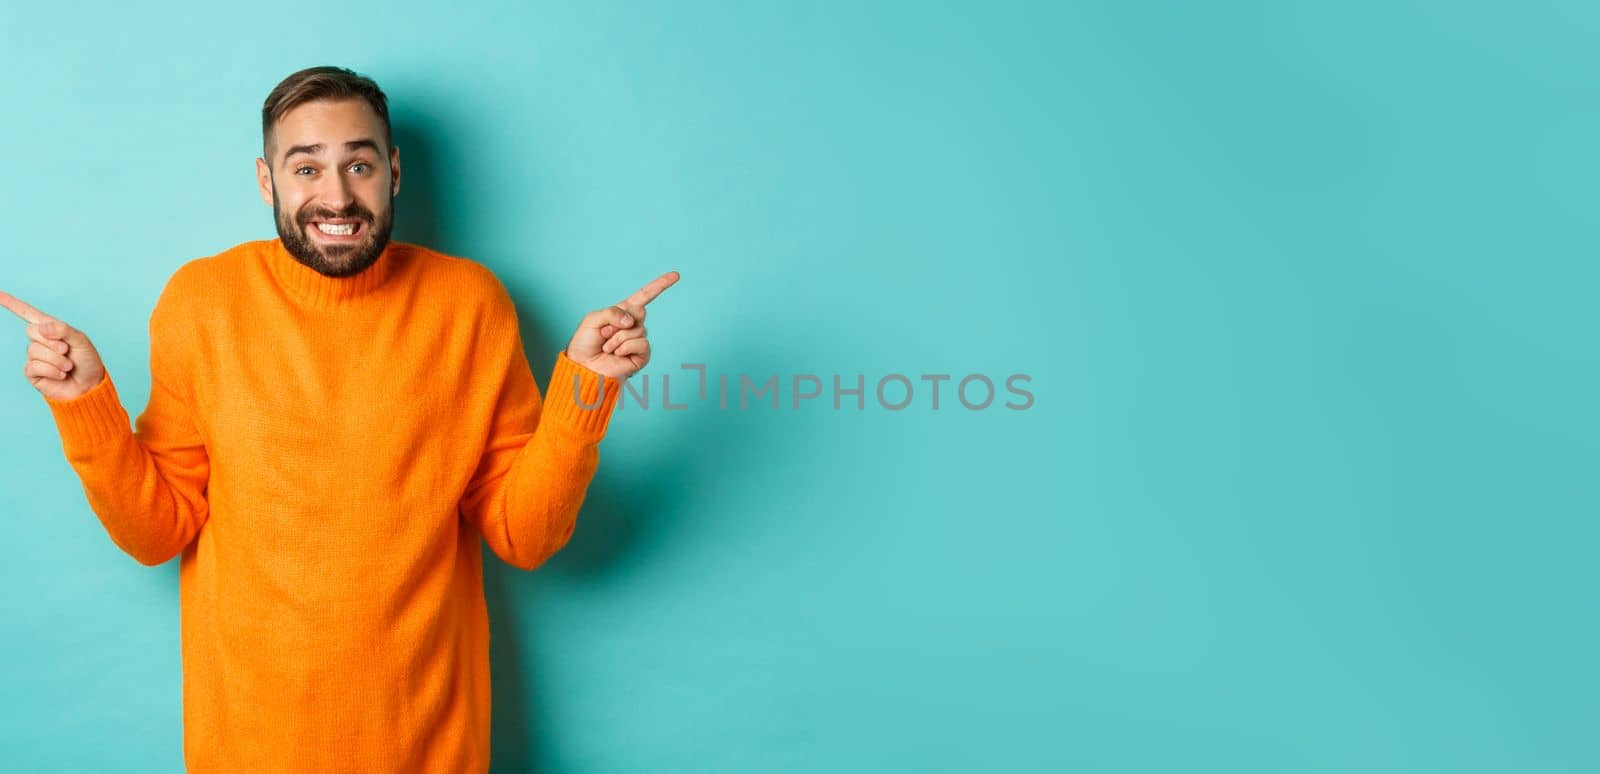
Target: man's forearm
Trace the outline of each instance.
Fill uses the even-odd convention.
[[[516,567],[532,570],[564,547],[575,530],[577,516],[599,463],[598,445],[606,432],[621,386],[616,379],[605,379],[559,354],[538,423],[489,502],[483,526],[485,538],[499,557]],[[574,378],[578,380],[578,395],[574,396]],[[601,398],[602,385],[606,394]]]
[[[202,491],[209,464],[202,449],[172,449],[160,460],[134,433],[108,373],[98,385],[83,395],[65,402],[46,399],[61,435],[65,455],[81,481],[89,503],[114,543],[142,564],[156,566],[175,556],[193,539],[207,517],[208,507]]]

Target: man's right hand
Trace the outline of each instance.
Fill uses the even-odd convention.
[[[58,401],[72,400],[83,395],[102,381],[106,372],[98,352],[83,333],[0,290],[0,304],[28,323],[26,331],[29,340],[28,357],[23,373],[33,386],[47,398]]]

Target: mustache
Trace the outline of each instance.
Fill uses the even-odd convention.
[[[304,225],[314,220],[321,220],[345,218],[358,218],[371,223],[374,219],[373,213],[358,205],[348,208],[344,213],[339,213],[323,210],[302,214],[298,219],[300,224]]]

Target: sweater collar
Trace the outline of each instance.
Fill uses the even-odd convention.
[[[392,238],[375,262],[356,275],[339,278],[326,276],[299,262],[287,250],[279,237],[267,242],[266,261],[269,270],[278,283],[299,301],[318,307],[338,306],[372,294],[382,288],[394,273],[400,249]]]

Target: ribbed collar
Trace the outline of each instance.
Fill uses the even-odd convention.
[[[396,264],[402,258],[399,254],[403,249],[392,239],[374,263],[356,275],[342,278],[328,277],[301,263],[289,253],[279,237],[266,242],[266,265],[275,280],[297,300],[312,306],[321,307],[341,306],[346,303],[376,293],[396,272]]]

